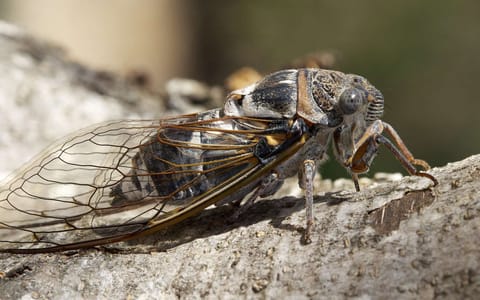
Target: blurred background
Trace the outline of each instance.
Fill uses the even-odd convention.
[[[425,159],[435,167],[480,152],[479,97],[480,63],[480,1],[415,0],[397,1],[327,1],[319,0],[275,1],[257,0],[235,1],[207,0],[201,1],[175,0],[113,1],[33,0],[13,1],[0,1],[0,19],[19,25],[38,37],[55,43],[66,49],[72,59],[93,68],[107,70],[126,75],[133,73],[147,74],[152,89],[162,90],[167,79],[174,77],[193,78],[210,84],[221,85],[229,74],[242,67],[250,66],[265,74],[282,68],[298,58],[313,53],[327,53],[335,58],[333,68],[340,71],[362,75],[384,93],[386,104],[384,119],[395,127],[417,158]],[[373,171],[400,172],[401,166],[384,149],[373,167]],[[346,176],[345,171],[330,161],[325,168],[324,176]]]

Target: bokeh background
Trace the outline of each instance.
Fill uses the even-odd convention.
[[[480,152],[479,98],[480,74],[480,1],[415,0],[395,1],[329,1],[319,0],[275,1],[257,0],[235,1],[207,0],[200,1],[174,0],[112,1],[36,0],[10,1],[0,1],[0,18],[21,26],[39,37],[61,45],[73,59],[94,68],[108,70],[127,75],[132,72],[148,73],[153,89],[161,90],[166,80],[173,77],[193,78],[212,84],[222,84],[229,74],[241,67],[250,66],[264,73],[280,69],[295,59],[310,53],[327,52],[335,56],[335,69],[364,76],[384,93],[386,104],[384,119],[395,127],[415,155],[437,166]],[[400,171],[400,165],[384,150],[373,166],[373,171]],[[325,166],[327,176],[345,176],[345,172],[333,162]]]

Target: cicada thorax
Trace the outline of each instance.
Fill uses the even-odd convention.
[[[346,75],[341,72],[317,69],[290,69],[276,72],[265,77],[260,81],[244,88],[231,92],[226,101],[224,110],[226,115],[235,116],[244,116],[266,118],[289,119],[302,118],[308,123],[318,127],[337,127],[342,121],[342,116],[337,107],[338,94],[342,92],[343,85],[347,79]]]
[[[226,115],[239,117],[244,116],[260,118],[290,119],[294,117],[296,113],[297,93],[297,70],[285,70],[277,72],[265,77],[258,82],[241,89],[233,91],[228,97],[224,107],[224,111]]]

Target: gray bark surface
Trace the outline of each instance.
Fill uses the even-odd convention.
[[[378,176],[373,180],[363,180],[362,192],[353,192],[352,182],[345,180],[317,180],[317,195],[314,200],[315,225],[311,244],[304,245],[301,238],[305,224],[304,201],[296,179],[292,179],[271,199],[260,199],[236,221],[229,221],[234,209],[226,206],[209,209],[201,214],[165,231],[144,238],[100,248],[60,253],[29,255],[0,254],[0,299],[14,299],[149,298],[243,298],[340,299],[344,298],[407,299],[474,299],[480,296],[480,154],[430,171],[440,182],[434,188],[428,179],[417,177]],[[81,81],[72,79],[64,88],[73,95],[86,94],[116,102],[126,100],[117,93],[128,88],[128,83],[102,85],[102,92]],[[25,66],[38,71],[29,83],[22,81],[28,88],[33,82],[44,83],[45,60],[34,60],[25,65],[25,56],[11,60],[20,51],[14,47],[7,51],[4,46],[0,67],[14,73],[20,63],[26,75]],[[1,28],[1,44],[38,48],[30,36],[20,41],[17,33]],[[73,64],[67,64],[49,48],[41,48],[53,59],[61,59],[51,67],[55,70],[70,70]],[[151,95],[138,89],[138,98],[156,99]],[[65,76],[59,76],[51,82],[61,81],[65,85]],[[38,90],[28,89],[31,99]],[[13,76],[2,76],[5,81]]]
[[[2,299],[14,299],[29,295],[34,298],[151,298],[174,297],[187,298],[275,298],[279,297],[304,298],[344,298],[348,297],[446,299],[475,299],[480,294],[480,241],[478,234],[480,227],[480,154],[443,167],[432,169],[432,173],[440,182],[434,189],[428,179],[407,176],[399,181],[374,183],[360,192],[328,192],[324,195],[315,197],[314,212],[316,223],[312,236],[313,242],[307,245],[300,243],[305,221],[303,199],[281,193],[271,200],[259,200],[238,220],[232,223],[226,221],[233,211],[226,206],[212,209],[167,231],[143,239],[115,245],[102,250],[91,249],[77,252],[30,255],[0,254],[0,262]],[[290,180],[290,187],[295,190],[296,181]]]

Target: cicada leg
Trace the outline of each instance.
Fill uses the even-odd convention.
[[[237,207],[238,207],[232,216],[231,219],[232,222],[237,220],[240,216],[252,206],[257,198],[261,198],[269,196],[274,194],[283,184],[283,180],[280,180],[275,172],[273,172],[262,180],[260,183],[251,194],[245,202],[241,201],[244,199],[240,199],[232,204]]]
[[[407,171],[412,175],[420,176],[428,178],[437,186],[438,182],[434,176],[425,172],[417,170],[414,165],[421,166],[425,171],[431,169],[427,162],[419,159],[405,157],[403,152],[396,148],[395,144],[387,138],[381,135],[376,138],[376,142],[385,145],[395,156],[402,164]]]
[[[233,205],[238,207],[237,208],[234,213],[230,218],[229,221],[232,223],[238,220],[241,215],[251,207],[257,198],[258,198],[262,191],[262,186],[258,186],[254,191],[247,200],[242,205],[241,201],[242,202],[241,200],[236,203]]]
[[[316,169],[315,161],[311,160],[306,160],[303,162],[302,179],[302,184],[305,191],[305,197],[306,205],[305,203],[306,215],[306,226],[304,234],[304,241],[306,244],[311,243],[311,232],[314,224],[313,211],[313,204],[314,184],[314,180]]]
[[[425,160],[415,159],[393,127],[387,123],[377,120],[368,127],[363,135],[355,144],[353,154],[347,160],[345,164],[350,169],[355,185],[357,191],[359,191],[358,177],[357,174],[367,172],[376,154],[378,149],[381,144],[386,146],[400,162],[410,175],[422,176],[428,178],[434,182],[434,185],[438,184],[437,180],[430,174],[423,172],[431,168]],[[385,131],[392,137],[393,141],[382,135],[383,131]],[[415,166],[420,166],[423,170],[423,171],[419,171]]]
[[[425,161],[420,159],[415,159],[414,157],[408,149],[399,135],[394,129],[391,125],[385,122],[382,122],[384,129],[392,138],[394,142],[398,147],[400,151],[411,164],[414,165],[422,167],[425,171],[430,169],[431,168],[429,164]]]

